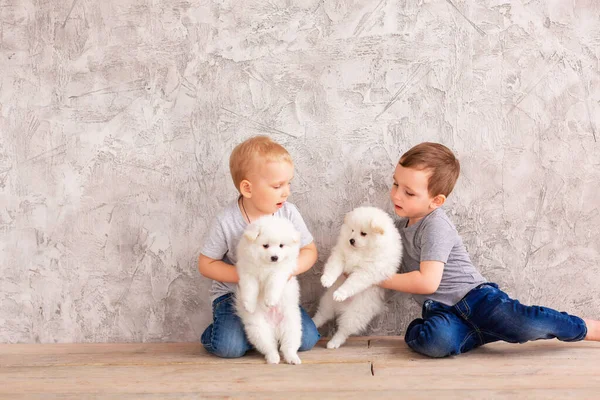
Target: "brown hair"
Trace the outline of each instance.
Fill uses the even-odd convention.
[[[240,190],[240,184],[243,180],[248,178],[248,174],[256,167],[258,161],[285,161],[293,165],[291,157],[287,150],[282,146],[272,140],[267,136],[260,136],[252,137],[237,145],[233,150],[230,156],[229,162],[230,172],[235,186],[238,191]]]
[[[425,170],[431,173],[428,182],[428,193],[432,198],[440,194],[447,196],[451,193],[460,174],[460,164],[451,150],[442,144],[429,142],[425,142],[413,147],[401,156],[399,163],[402,167],[420,170]]]

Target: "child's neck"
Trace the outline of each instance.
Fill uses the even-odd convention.
[[[257,209],[252,203],[252,202],[242,196],[240,196],[238,201],[238,205],[240,210],[242,214],[243,219],[249,224],[255,221],[261,217],[272,214],[264,213]]]
[[[419,217],[417,218],[409,218],[407,222],[406,227],[412,226],[413,225],[417,223],[425,217]]]
[[[424,215],[416,217],[408,217],[408,221],[406,225],[406,227],[412,226],[413,225],[419,222],[437,209],[437,208],[433,210],[432,210],[428,213]]]

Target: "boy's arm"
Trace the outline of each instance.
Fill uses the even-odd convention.
[[[317,249],[314,240],[299,211],[294,204],[288,204],[288,213],[287,217],[293,224],[296,230],[300,233],[301,243],[308,243],[301,248],[298,260],[298,266],[292,275],[299,275],[309,270],[315,263],[317,259]]]
[[[318,255],[317,249],[315,243],[311,241],[311,243],[301,248],[298,259],[298,266],[292,275],[299,275],[309,270],[315,263],[317,259]]]
[[[202,254],[199,256],[198,267],[200,274],[206,277],[220,282],[233,283],[239,283],[239,276],[235,266],[230,265],[220,260],[212,259]]]
[[[420,264],[420,270],[406,273],[395,274],[393,277],[379,284],[380,287],[413,294],[421,294],[425,295],[434,293],[439,287],[442,277],[445,263],[438,261],[422,261]]]

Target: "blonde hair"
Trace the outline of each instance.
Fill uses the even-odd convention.
[[[283,161],[293,164],[291,157],[287,150],[282,146],[272,140],[267,136],[260,135],[252,137],[237,145],[233,150],[230,156],[229,162],[230,172],[235,186],[238,191],[240,190],[240,185],[243,180],[248,178],[248,174],[256,167],[258,162]]]
[[[447,196],[451,193],[460,174],[460,164],[458,160],[450,149],[443,145],[438,143],[425,142],[415,146],[402,155],[400,159],[399,164],[404,167],[431,172],[428,182],[428,193],[432,198],[440,194]]]

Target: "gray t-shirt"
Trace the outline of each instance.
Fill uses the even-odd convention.
[[[248,224],[244,218],[238,204],[238,200],[236,199],[216,216],[204,238],[201,253],[210,258],[223,261],[228,264],[233,265],[237,262],[236,248],[242,235]],[[278,209],[274,215],[280,217],[290,220],[301,235],[301,248],[313,242],[313,238],[297,208],[289,202],[285,202],[282,208]],[[210,302],[222,295],[236,291],[237,284],[231,283],[226,283],[213,280],[210,292]]]
[[[410,272],[420,270],[420,261],[440,261],[445,263],[442,279],[438,289],[435,293],[428,295],[414,295],[415,300],[420,304],[429,299],[451,306],[455,305],[472,289],[487,281],[473,265],[461,239],[455,227],[446,214],[441,208],[437,208],[417,223],[407,227],[408,219],[403,217],[397,224],[403,240],[403,249],[402,272]]]

